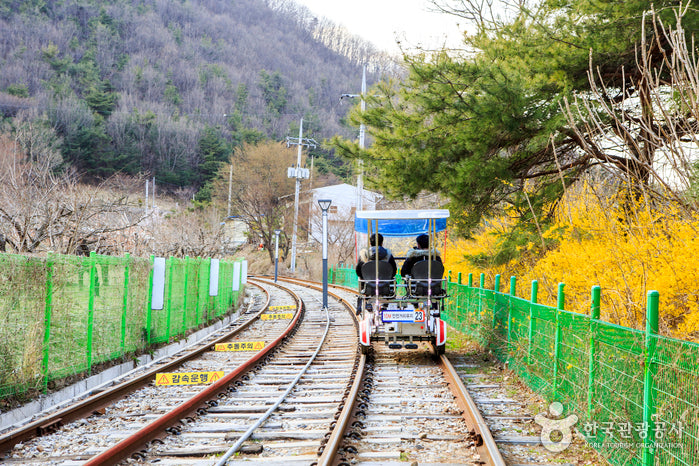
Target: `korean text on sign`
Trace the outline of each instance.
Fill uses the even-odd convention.
[[[255,342],[238,342],[220,343],[215,345],[215,351],[225,352],[236,351],[254,351],[263,349],[265,342],[263,341],[257,341]]]
[[[260,316],[261,320],[268,320],[287,319],[292,319],[293,317],[293,313],[271,313],[269,314],[263,314]]]
[[[223,377],[224,373],[223,371],[215,371],[211,372],[202,372],[180,373],[156,373],[156,385],[160,386],[163,385],[183,385],[206,384],[212,383]]]

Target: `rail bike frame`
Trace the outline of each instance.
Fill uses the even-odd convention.
[[[443,265],[433,260],[436,254],[431,246],[436,244],[436,234],[446,229],[446,220],[449,216],[449,211],[445,209],[427,210],[403,210],[357,211],[355,215],[355,233],[366,233],[366,245],[368,249],[369,238],[380,233],[385,238],[406,237],[414,242],[417,235],[427,234],[431,242],[426,264],[422,265],[423,277],[410,277],[403,283],[396,282],[396,277],[381,275],[379,261],[368,262],[377,269],[359,281],[358,312],[361,316],[360,327],[360,346],[363,353],[367,353],[373,341],[382,341],[391,349],[418,349],[418,341],[429,341],[433,346],[436,354],[444,354],[446,339],[446,323],[439,318],[446,296],[446,281],[443,277]]]

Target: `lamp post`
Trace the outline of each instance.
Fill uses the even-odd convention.
[[[277,282],[278,270],[278,252],[279,236],[281,232],[280,228],[276,230],[274,230],[275,238],[275,271],[274,280],[275,284]]]
[[[328,309],[328,279],[327,256],[327,249],[328,229],[327,216],[328,210],[332,202],[330,199],[319,199],[318,203],[322,211],[322,246],[323,274],[323,308]]]

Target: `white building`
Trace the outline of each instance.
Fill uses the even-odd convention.
[[[328,212],[328,236],[331,243],[341,239],[347,234],[347,230],[353,232],[354,228],[354,216],[359,198],[357,187],[344,183],[342,184],[313,189],[312,194],[310,222],[310,235],[313,241],[322,242],[322,213],[318,203],[318,199],[331,199],[332,203]],[[379,193],[362,189],[362,210],[375,210],[378,202],[383,198]]]
[[[233,247],[238,247],[246,243],[248,238],[248,228],[246,223],[238,216],[232,216],[225,219],[224,232],[225,242],[226,242]]]

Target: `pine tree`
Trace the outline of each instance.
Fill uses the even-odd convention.
[[[198,167],[201,183],[203,185],[215,178],[222,164],[228,160],[230,156],[230,149],[229,145],[223,137],[219,129],[213,127],[207,126],[204,130],[199,142],[199,153],[202,161]]]
[[[592,132],[582,136],[574,130],[565,111],[566,101],[574,105],[575,98],[592,93],[587,73],[591,61],[609,88],[643,97],[643,83],[635,70],[636,48],[641,39],[643,12],[651,9],[651,2],[636,0],[627,2],[572,0],[549,0],[533,11],[522,9],[515,18],[494,28],[483,27],[465,42],[471,54],[457,57],[445,53],[408,57],[409,74],[401,83],[383,82],[372,90],[365,112],[353,111],[353,124],[366,123],[373,140],[372,148],[361,152],[356,144],[336,138],[333,143],[345,157],[365,160],[369,183],[373,180],[391,196],[415,196],[423,190],[439,193],[449,197],[466,233],[484,216],[507,204],[519,213],[523,222],[547,216],[566,186],[596,165],[604,163],[632,185],[643,187],[647,185],[654,146],[662,141],[651,141],[637,128],[629,128],[626,152],[614,152],[595,144],[596,133]],[[668,0],[654,3],[668,24],[673,24],[674,12],[663,7],[676,3]],[[699,12],[690,11],[682,21],[686,28],[699,24]],[[672,50],[655,50],[653,65],[658,65],[658,77],[664,76],[659,62]],[[619,113],[627,110],[615,107],[619,95],[603,96]],[[654,124],[644,103],[642,116],[648,125]],[[654,30],[649,27],[644,31],[652,37]],[[607,131],[612,132],[619,129],[609,125]]]

